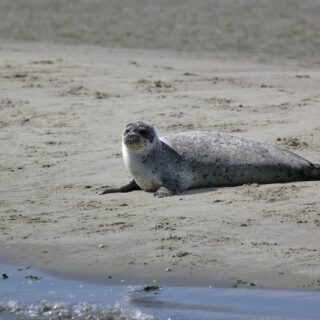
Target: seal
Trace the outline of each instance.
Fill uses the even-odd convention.
[[[313,180],[320,180],[320,164],[314,164],[298,155],[281,147],[220,132],[203,132],[199,131],[178,133],[159,138],[153,126],[142,121],[137,121],[127,125],[123,133],[122,142],[122,150],[124,162],[133,179],[126,185],[119,188],[107,188],[101,193],[124,192],[140,189],[151,192],[157,197],[171,196],[192,188],[233,186],[251,183],[261,184]]]

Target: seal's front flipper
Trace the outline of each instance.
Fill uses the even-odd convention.
[[[154,197],[161,198],[165,197],[174,196],[176,193],[173,191],[163,186],[161,187],[154,193]]]
[[[136,190],[140,190],[141,188],[136,184],[135,180],[132,179],[129,183],[125,185],[118,188],[107,188],[103,190],[100,194],[101,195],[109,193],[121,193],[128,192]]]

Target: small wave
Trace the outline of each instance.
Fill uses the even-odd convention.
[[[63,303],[51,303],[44,301],[35,305],[24,306],[15,301],[7,301],[9,302],[0,303],[0,319],[2,319],[2,315],[9,319],[12,318],[48,320],[58,320],[75,319],[80,320],[84,319],[97,320],[151,320],[155,317],[145,314],[140,311],[133,311],[127,310],[118,304],[111,308],[105,308],[89,303],[80,303],[75,305]]]

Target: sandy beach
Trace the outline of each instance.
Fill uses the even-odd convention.
[[[291,57],[287,57],[278,38],[280,54],[276,55],[260,46],[257,50],[247,50],[237,56],[233,48],[224,53],[222,44],[216,54],[213,47],[186,48],[154,43],[136,46],[117,43],[81,40],[70,42],[54,34],[46,40],[46,27],[40,36],[36,25],[24,29],[27,35],[34,27],[34,38],[30,39],[13,28],[9,34],[4,33],[11,24],[0,21],[0,142],[0,259],[22,265],[29,265],[64,276],[81,278],[104,283],[146,283],[155,279],[163,284],[192,285],[232,285],[277,288],[320,289],[320,181],[262,185],[253,184],[229,188],[216,188],[191,190],[175,197],[157,199],[150,193],[139,191],[123,194],[98,195],[104,186],[119,186],[130,179],[121,158],[121,134],[126,122],[143,119],[152,123],[160,136],[175,132],[195,130],[223,131],[282,146],[314,162],[320,162],[320,73],[316,54],[303,55],[304,46],[300,51],[291,50]],[[21,6],[18,1],[1,1],[0,8],[13,11]],[[314,0],[302,5],[304,12],[318,7]],[[307,32],[313,40],[313,49],[317,48],[319,37]],[[277,39],[267,30],[269,45]],[[258,2],[261,14],[269,9]],[[16,10],[19,18],[29,10]],[[207,2],[201,1],[203,13]],[[232,2],[227,0],[226,11]],[[220,1],[219,11],[224,12]]]

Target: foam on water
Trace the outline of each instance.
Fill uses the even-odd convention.
[[[28,306],[19,305],[16,301],[11,301],[0,304],[0,319],[48,319],[53,320],[70,319],[89,320],[87,319],[98,320],[106,319],[111,320],[150,320],[154,318],[139,311],[131,312],[123,308],[119,305],[112,308],[104,308],[88,303],[80,303],[76,305],[73,305],[65,303],[50,303],[44,301],[38,304],[32,304]]]
[[[126,319],[131,320],[149,320],[154,318],[142,312],[137,308],[130,306],[127,302],[126,292],[128,291],[128,286],[106,286],[57,278],[29,267],[18,268],[7,264],[0,264],[0,268],[1,274],[6,276],[0,282],[0,320],[23,319],[48,319],[52,320],[59,319],[94,319],[122,320]]]
[[[5,275],[0,282],[0,320],[25,319],[41,319],[60,320],[69,319],[148,320],[152,319],[191,320],[197,319],[210,320],[319,320],[320,310],[320,291],[302,291],[270,290],[239,288],[227,288],[165,287],[158,290],[143,290],[143,286],[113,285],[101,285],[57,278],[30,268],[21,268],[0,264],[0,272]]]

